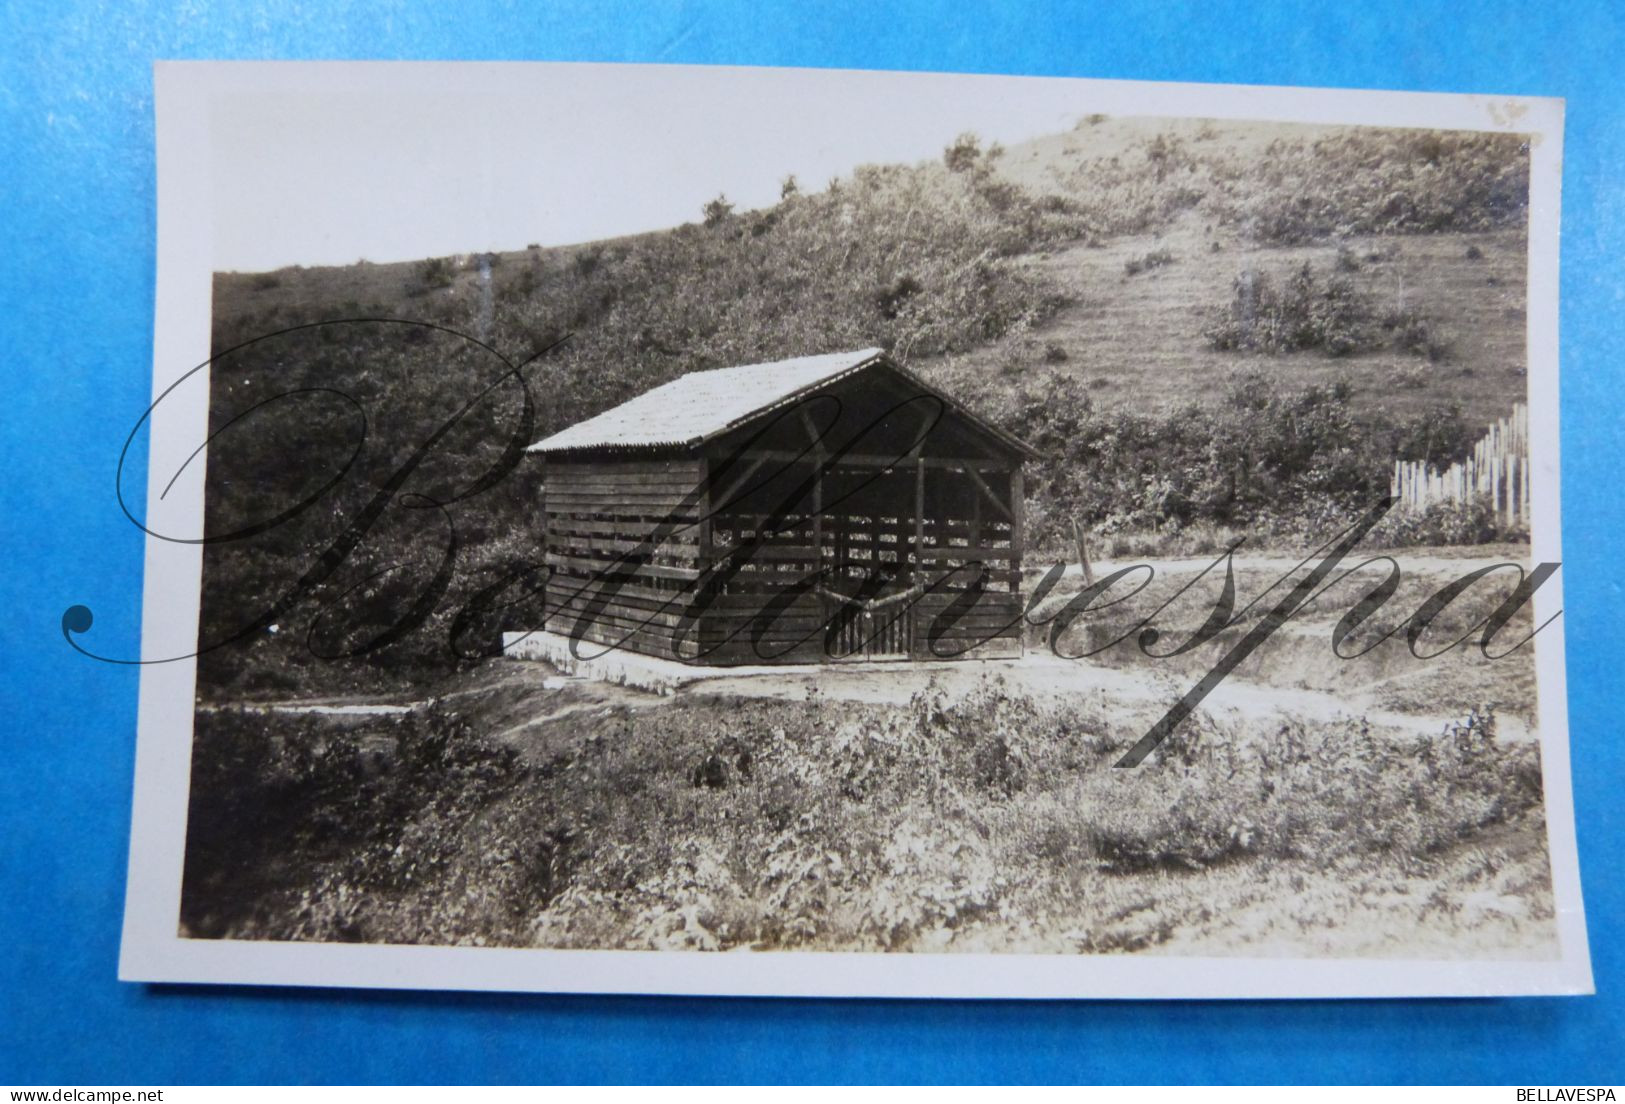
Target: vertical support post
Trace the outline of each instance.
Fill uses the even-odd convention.
[[[1083,528],[1075,516],[1072,520],[1073,533],[1080,564],[1080,570],[1084,584],[1091,587],[1095,582],[1094,573],[1087,549]]]
[[[541,522],[541,545],[543,570],[542,610],[542,628],[546,631],[549,617],[549,574],[546,570],[550,551],[551,533],[547,510],[547,462],[544,454],[541,461],[540,482],[538,488],[538,500]]]
[[[983,533],[983,505],[980,489],[973,484],[971,488],[971,512],[968,545],[973,548],[984,548]],[[966,469],[966,479],[970,480],[969,469]]]
[[[835,527],[834,554],[834,563],[843,566],[851,555],[852,530],[847,516],[838,515],[832,520]],[[832,469],[830,474],[835,475],[836,471]],[[846,508],[849,513],[850,505]]]
[[[698,562],[696,566],[702,573],[711,566],[713,554],[713,536],[714,528],[711,513],[713,496],[711,460],[705,457],[700,462],[701,485],[703,489],[698,499],[697,506],[699,518],[697,533],[698,553]]]
[[[926,471],[924,459],[918,447],[915,451],[915,498],[912,552],[912,561],[909,573],[909,581],[911,585],[917,581],[917,576],[923,575],[925,496],[925,479]]]
[[[822,571],[824,565],[823,542],[823,454],[821,448],[814,451],[813,460],[815,467],[815,474],[812,497],[811,540],[815,554],[813,568],[815,572]]]
[[[1511,453],[1508,458],[1508,476],[1506,524],[1509,529],[1517,522],[1517,494],[1519,485],[1518,474],[1519,459],[1516,453]]]
[[[715,586],[714,579],[707,574],[714,564],[714,522],[712,516],[712,506],[714,495],[712,462],[708,456],[700,459],[700,478],[702,490],[697,503],[699,518],[697,533],[697,562],[695,566],[700,576],[697,585],[703,589]],[[707,623],[710,619],[709,611],[712,607],[708,605],[707,612],[700,614],[698,622],[694,627],[694,656],[698,656],[707,645]],[[677,641],[673,641],[675,654]]]
[[[1013,578],[1011,584],[1011,592],[1019,595],[1021,588],[1021,571],[1024,548],[1024,523],[1025,519],[1024,498],[1024,482],[1022,469],[1019,463],[1011,470],[1009,483],[1010,487],[1011,541]]]
[[[822,438],[805,406],[800,406],[799,411],[801,420],[810,438],[812,461],[814,465],[814,478],[811,534],[814,553],[813,572],[822,573],[824,566],[824,558],[822,537],[823,529],[823,484],[825,461],[825,453],[822,442]]]
[[[971,547],[982,547],[982,502],[980,493],[971,493],[971,511],[969,535],[969,543]],[[977,489],[972,487],[973,492]]]
[[[1531,476],[1530,465],[1526,453],[1526,458],[1521,470],[1521,499],[1522,505],[1521,520],[1528,524],[1532,524],[1532,505],[1530,499]],[[1527,449],[1527,437],[1524,445]]]
[[[908,583],[911,588],[927,578],[924,566],[925,546],[925,484],[926,470],[922,446],[917,446],[915,450],[915,501],[912,549],[912,561],[909,566]],[[914,603],[910,601],[902,614],[903,647],[912,655],[923,648],[916,629],[920,619],[915,615]]]

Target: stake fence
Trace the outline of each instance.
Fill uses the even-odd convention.
[[[1529,522],[1529,452],[1528,407],[1517,403],[1511,415],[1493,424],[1467,459],[1441,471],[1432,470],[1425,461],[1395,461],[1390,493],[1398,500],[1398,507],[1420,510],[1440,501],[1464,503],[1476,499],[1488,500],[1498,517],[1509,525]]]

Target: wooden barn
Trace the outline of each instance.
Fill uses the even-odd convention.
[[[537,443],[529,450],[542,458],[547,579],[543,633],[690,663],[727,665],[1014,656],[1021,651],[1023,523],[1022,464],[1032,450],[892,362],[877,349],[691,373]]]

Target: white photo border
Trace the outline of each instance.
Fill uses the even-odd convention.
[[[154,662],[195,651],[199,621],[202,546],[147,537],[135,789],[119,978],[126,981],[549,992],[918,998],[1285,998],[1579,994],[1593,991],[1577,857],[1571,787],[1562,618],[1542,631],[1536,643],[1539,725],[1559,957],[1540,961],[1285,958],[969,953],[598,951],[187,939],[178,934],[197,670],[195,660]],[[1003,81],[1064,83],[1083,113],[1514,132],[1532,134],[1527,315],[1532,481],[1532,558],[1561,561],[1558,396],[1558,261],[1563,102],[1543,98],[998,76],[867,72],[864,79],[952,82],[977,95],[997,95]],[[213,243],[211,106],[221,95],[343,96],[364,90],[523,80],[532,63],[160,62],[156,67],[158,235],[153,396],[158,396],[210,356]],[[165,495],[165,484],[207,432],[208,389],[205,369],[151,412],[146,524],[160,533],[201,531],[205,468],[193,462]],[[636,69],[640,80],[671,83],[674,94],[737,97],[743,84],[762,80],[841,81],[859,74],[838,70],[535,63],[582,81],[614,81]],[[1536,625],[1562,610],[1561,571],[1534,594]]]

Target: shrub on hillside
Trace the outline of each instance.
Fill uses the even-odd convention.
[[[1391,346],[1396,350],[1413,354],[1434,363],[1448,359],[1453,344],[1451,338],[1435,323],[1428,319],[1406,312],[1392,312],[1383,318],[1383,328],[1387,332]]]
[[[1459,402],[1433,408],[1399,421],[1391,431],[1394,458],[1409,461],[1422,460],[1438,470],[1465,459],[1484,434],[1484,426],[1469,423]]]
[[[1157,250],[1132,258],[1125,262],[1124,269],[1126,276],[1131,277],[1163,267],[1173,262],[1173,255],[1166,250]]]
[[[1377,349],[1382,343],[1370,302],[1342,273],[1322,278],[1306,260],[1281,285],[1267,272],[1253,268],[1244,269],[1233,281],[1231,301],[1213,314],[1203,334],[1214,349],[1275,354],[1304,350],[1318,350],[1332,357]]]
[[[1213,349],[1274,355],[1313,349],[1333,358],[1387,348],[1426,356],[1432,362],[1446,357],[1450,340],[1429,320],[1409,310],[1397,307],[1379,316],[1371,298],[1342,270],[1324,276],[1307,260],[1280,283],[1266,271],[1247,267],[1233,280],[1231,301],[1212,311],[1203,334]]]
[[[704,225],[708,227],[717,227],[726,222],[733,212],[733,204],[723,195],[719,195],[705,204],[702,210]]]
[[[451,286],[455,277],[455,266],[450,258],[441,257],[425,259],[414,267],[414,278],[417,287],[422,290],[432,290],[445,288]]]

